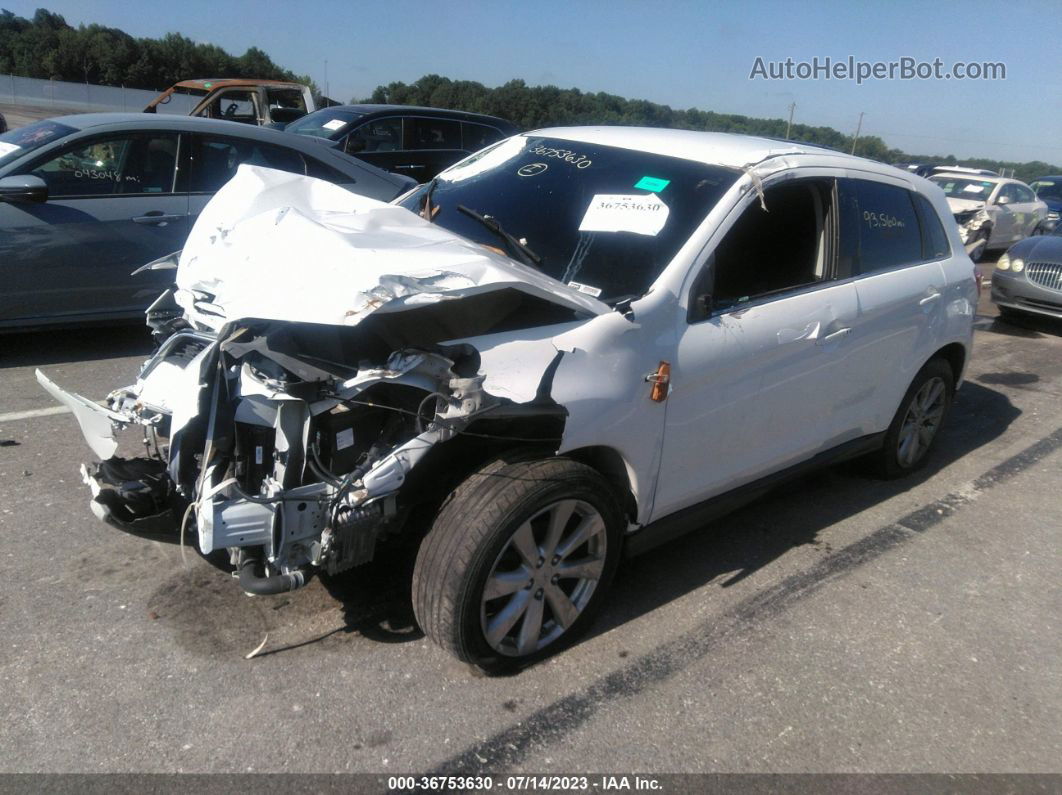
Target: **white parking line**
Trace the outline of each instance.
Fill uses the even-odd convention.
[[[11,421],[70,413],[70,409],[65,406],[53,406],[53,407],[0,414],[0,423]]]

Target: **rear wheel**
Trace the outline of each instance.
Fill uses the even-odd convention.
[[[889,479],[901,477],[917,470],[924,465],[952,403],[955,377],[949,364],[941,358],[931,360],[919,371],[905,395],[887,432],[883,447],[876,455],[876,463],[879,474]]]
[[[537,461],[512,463],[496,462],[471,476],[455,491],[441,509],[418,554],[413,583],[413,606],[419,625],[430,638],[462,660],[489,670],[522,665],[549,655],[579,636],[601,605],[619,559],[623,517],[604,479],[593,469],[562,457]]]

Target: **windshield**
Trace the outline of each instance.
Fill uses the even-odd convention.
[[[1062,201],[1062,181],[1048,180],[1038,180],[1030,184],[1039,199],[1045,200],[1049,199]]]
[[[987,201],[997,183],[980,179],[946,176],[935,176],[930,179],[940,186],[948,197],[965,199],[977,201]]]
[[[537,137],[517,136],[478,152],[399,200],[400,205],[421,214],[429,204],[434,222],[466,238],[500,250],[518,260],[522,256],[496,232],[458,206],[489,217],[541,259],[541,271],[584,293],[609,303],[643,295],[727,189],[736,181],[737,171],[671,157],[611,147]]]
[[[51,120],[44,120],[0,134],[0,166],[26,153],[77,131],[76,129]]]
[[[341,130],[364,115],[358,112],[347,109],[335,108],[327,108],[307,115],[290,123],[284,128],[285,132],[293,133],[328,139],[335,139]]]

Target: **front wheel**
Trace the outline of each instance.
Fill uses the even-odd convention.
[[[904,397],[886,434],[882,450],[878,452],[876,463],[879,474],[889,479],[901,477],[915,471],[925,464],[929,453],[952,403],[955,379],[950,365],[944,359],[936,358],[929,361],[917,374]]]
[[[412,598],[415,615],[426,635],[460,659],[489,671],[526,664],[556,651],[583,631],[600,607],[619,560],[623,518],[606,481],[594,470],[570,459],[552,458],[527,462],[495,462],[469,477],[446,501],[420,548],[414,573]]]

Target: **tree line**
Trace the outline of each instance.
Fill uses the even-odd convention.
[[[263,51],[253,46],[237,57],[214,45],[197,43],[179,33],[169,33],[160,38],[136,38],[118,29],[94,24],[71,27],[61,15],[39,8],[31,20],[0,10],[0,74],[160,90],[184,79],[234,77],[291,80],[309,85],[319,95],[312,80],[280,67]],[[395,82],[377,87],[364,101],[391,104],[414,104],[484,113],[506,118],[525,130],[554,125],[618,124],[738,133],[783,138],[787,131],[787,121],[719,113],[694,108],[678,109],[644,100],[553,86],[530,86],[518,78],[493,89],[475,81],[453,80],[433,73],[411,83]],[[1027,181],[1044,174],[1062,172],[1062,168],[1039,161],[1021,163],[980,158],[957,159],[954,155],[912,155],[887,146],[881,138],[869,135],[857,139],[856,154],[889,163],[924,162],[1014,171],[1016,177]],[[790,138],[847,152],[852,149],[853,137],[830,127],[794,123]]]
[[[613,124],[724,132],[783,138],[787,131],[787,120],[759,118],[701,110],[696,108],[680,109],[639,99],[630,99],[602,92],[592,93],[573,88],[563,89],[553,86],[529,86],[521,79],[512,80],[497,88],[489,88],[478,82],[452,79],[432,74],[411,83],[395,82],[376,88],[369,97],[357,101],[390,104],[405,104],[452,108],[498,116],[508,119],[524,129],[571,124]],[[961,165],[998,171],[1014,171],[1016,178],[1027,181],[1043,175],[1061,173],[1062,168],[1042,161],[1016,162],[977,158],[957,158],[953,155],[913,155],[887,145],[880,137],[860,136],[856,144],[856,154],[887,163],[919,162],[940,165]],[[793,124],[789,134],[790,139],[848,152],[852,149],[853,137],[827,126]]]
[[[95,24],[72,27],[58,14],[39,8],[30,20],[6,10],[0,10],[0,72],[17,76],[156,90],[164,89],[178,81],[195,78],[240,77],[285,80],[307,83],[311,81],[279,66],[261,49],[252,46],[242,55],[235,57],[216,45],[197,43],[179,33],[169,33],[160,38],[136,38],[118,29]]]

